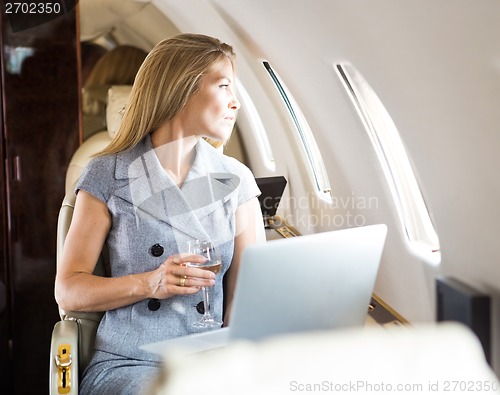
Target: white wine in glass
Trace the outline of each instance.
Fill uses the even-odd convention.
[[[206,261],[200,264],[188,263],[188,266],[196,267],[201,269],[208,270],[217,275],[221,269],[221,257],[217,247],[216,247],[214,242],[201,240],[188,241],[188,254],[200,255],[207,259]],[[204,312],[202,319],[200,321],[193,324],[195,327],[204,328],[214,328],[222,326],[222,321],[217,320],[212,314],[211,303],[209,296],[208,287],[202,287],[203,296]]]

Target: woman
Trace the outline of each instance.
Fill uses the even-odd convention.
[[[225,303],[230,306],[242,250],[256,239],[256,216],[261,215],[257,198],[259,191],[250,170],[234,159],[224,156],[200,137],[226,142],[233,128],[239,104],[234,92],[234,54],[230,46],[208,36],[184,34],[160,42],[146,58],[137,75],[119,132],[111,144],[87,166],[76,186],[77,198],[71,227],[68,233],[56,279],[56,300],[63,309],[85,311],[106,311],[98,329],[94,354],[80,386],[80,394],[96,393],[131,394],[144,392],[159,371],[159,361],[156,356],[139,349],[140,345],[192,333],[197,329],[191,325],[202,317],[196,307],[202,299],[200,286],[213,286],[215,318],[222,319],[222,279],[226,282]],[[184,255],[186,242],[194,239],[217,240],[222,257],[222,271],[217,275],[195,267],[186,267],[187,262],[202,262],[202,258]],[[91,275],[104,243],[109,249],[111,278]]]

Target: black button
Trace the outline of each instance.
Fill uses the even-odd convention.
[[[200,302],[195,306],[198,313],[203,315],[204,313],[204,302],[202,301]]]
[[[148,309],[151,311],[156,311],[160,308],[161,304],[160,300],[155,298],[154,299],[150,299],[148,303]]]
[[[160,257],[164,252],[164,248],[162,245],[158,244],[154,244],[150,249],[150,253],[154,256],[156,257]]]

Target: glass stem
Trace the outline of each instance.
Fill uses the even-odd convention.
[[[210,319],[211,318],[210,305],[209,294],[208,287],[203,287],[203,291],[204,299],[203,297],[204,307],[204,316],[206,319]]]

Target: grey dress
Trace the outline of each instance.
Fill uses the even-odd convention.
[[[222,319],[223,288],[222,283],[224,273],[228,270],[233,254],[235,231],[235,213],[238,206],[261,193],[250,170],[238,161],[220,153],[202,139],[197,144],[194,162],[181,189],[174,183],[163,169],[154,151],[149,134],[142,142],[130,150],[113,155],[94,158],[85,169],[76,186],[76,191],[84,190],[106,203],[112,218],[112,224],[106,243],[109,251],[111,276],[115,277],[154,270],[171,255],[183,252],[187,241],[194,239],[205,239],[216,240],[222,255],[222,271],[217,275],[213,293],[213,306],[216,318]],[[144,392],[159,371],[159,361],[158,356],[139,349],[141,345],[184,335],[198,331],[191,325],[202,317],[195,306],[203,299],[200,291],[196,295],[176,296],[160,301],[154,308],[147,299],[131,305],[106,312],[98,328],[94,353],[80,385],[80,394],[136,394]]]

